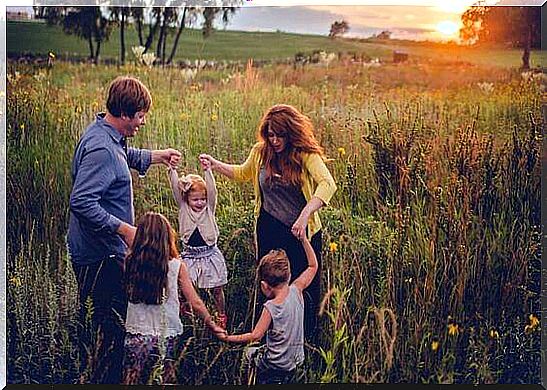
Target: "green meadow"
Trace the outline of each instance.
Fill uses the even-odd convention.
[[[355,51],[386,60],[377,66],[340,62],[300,67],[279,64],[200,70],[191,80],[178,68],[143,67],[130,60],[126,66],[71,64],[56,60],[50,68],[8,61],[7,98],[7,383],[78,383],[77,288],[65,245],[71,184],[70,161],[78,138],[97,111],[103,110],[108,84],[119,73],[137,76],[152,90],[153,106],[145,127],[131,143],[144,148],[176,147],[183,153],[180,171],[199,173],[198,153],[206,152],[232,163],[242,162],[255,141],[261,115],[274,103],[293,104],[311,117],[338,189],[330,205],[321,211],[324,228],[321,324],[318,345],[306,345],[306,375],[308,382],[513,383],[539,383],[541,362],[540,290],[541,258],[541,152],[544,122],[541,110],[546,81],[541,73],[523,75],[515,68],[500,66],[484,53],[468,63],[449,60],[418,45],[413,50],[421,54],[407,64],[391,64],[392,45],[274,33],[217,32],[206,41],[198,31],[187,30],[179,50],[179,58],[236,60],[286,58],[304,50]],[[227,261],[229,280],[226,291],[230,333],[250,330],[254,292],[253,199],[251,184],[241,186],[217,176],[219,199],[217,218],[221,234],[219,246]],[[241,347],[216,341],[199,322],[185,317],[185,347],[179,358],[178,375],[181,384],[245,384]],[[37,23],[25,23],[16,31],[8,23],[8,52],[87,54],[83,43]],[[151,209],[162,213],[177,227],[177,212],[164,168],[152,167],[145,178],[134,177],[136,217]],[[118,55],[115,33],[104,47],[104,57]],[[499,52],[510,63],[518,67],[518,52]],[[137,41],[129,34],[128,48]]]
[[[390,40],[386,41],[360,39],[331,39],[325,36],[296,34],[280,32],[250,32],[222,30],[213,32],[212,36],[204,38],[200,29],[185,29],[181,36],[174,61],[185,59],[191,60],[200,59],[222,61],[246,61],[250,58],[257,60],[279,60],[292,59],[298,53],[310,54],[316,50],[338,53],[355,53],[390,61],[394,50],[406,51],[413,57],[420,59],[433,58],[438,61],[460,61],[498,67],[515,67],[521,64],[521,51],[495,48],[483,49],[476,49],[436,43],[416,43],[409,41]],[[48,26],[44,23],[7,21],[7,54],[16,55],[31,53],[45,56],[50,52],[66,58],[84,58],[89,55],[86,41],[73,36],[64,34],[60,26]],[[119,30],[113,28],[110,38],[102,44],[101,59],[118,59],[120,51]],[[126,59],[134,59],[131,48],[138,45],[138,37],[134,27],[128,26],[126,33]],[[547,51],[533,51],[531,57],[531,66],[536,67],[547,67]],[[167,47],[169,51],[174,39],[175,31],[171,30]]]

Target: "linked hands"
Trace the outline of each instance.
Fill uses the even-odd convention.
[[[152,164],[160,163],[172,168],[176,168],[180,162],[181,154],[178,150],[170,148],[160,150],[156,150],[152,151]]]
[[[306,213],[302,212],[295,222],[291,228],[291,231],[294,236],[300,240],[302,240],[307,237],[306,236],[306,230],[308,222],[309,217]]]

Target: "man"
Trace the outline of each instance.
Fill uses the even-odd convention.
[[[150,150],[131,148],[126,145],[127,138],[135,136],[146,122],[146,116],[152,104],[151,96],[147,88],[137,79],[130,77],[118,77],[110,85],[106,104],[107,112],[98,114],[95,121],[85,130],[76,148],[72,164],[73,189],[70,198],[70,216],[67,240],[69,253],[78,282],[81,307],[80,311],[83,330],[81,337],[81,381],[95,383],[120,383],[123,357],[124,324],[127,306],[127,299],[122,285],[123,263],[127,248],[132,242],[135,234],[132,181],[130,168],[137,170],[140,176],[144,176],[150,165],[159,163],[174,167],[179,163],[180,153],[174,149]]]

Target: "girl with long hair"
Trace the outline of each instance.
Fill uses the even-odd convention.
[[[196,313],[202,317],[206,325],[217,335],[225,331],[214,323],[206,307],[192,286],[185,264],[181,261],[176,245],[176,236],[167,219],[159,213],[148,212],[139,219],[134,240],[125,260],[124,283],[129,302],[127,308],[123,379],[123,384],[145,384],[155,382],[154,373],[161,372],[161,384],[176,384],[176,370],[177,349],[183,329],[179,309],[179,293],[183,294]]]

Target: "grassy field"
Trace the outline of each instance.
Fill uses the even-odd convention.
[[[540,271],[541,267],[540,166],[543,121],[541,106],[545,85],[539,84],[540,78],[524,78],[516,70],[428,61],[405,65],[389,64],[373,67],[333,63],[330,67],[273,65],[269,67],[199,71],[195,80],[186,81],[178,68],[159,68],[74,65],[58,62],[51,69],[8,62],[7,125],[7,222],[7,322],[7,383],[73,383],[78,380],[77,317],[76,285],[65,246],[70,188],[70,160],[79,135],[103,106],[108,83],[118,74],[134,74],[149,86],[155,102],[146,127],[131,143],[152,148],[174,146],[183,152],[182,171],[198,172],[197,154],[205,151],[229,162],[242,162],[253,143],[258,122],[265,109],[276,103],[293,104],[312,118],[318,138],[331,160],[328,165],[339,187],[330,205],[321,212],[324,223],[321,324],[319,344],[306,347],[308,382],[527,383],[540,383]],[[230,332],[250,330],[254,266],[252,189],[218,177],[220,246],[227,260],[229,283],[226,290]],[[180,360],[179,379],[182,384],[244,384],[241,361],[242,348],[214,341],[200,326],[187,321],[187,347]],[[145,179],[134,178],[137,217],[150,209],[164,213],[176,227],[176,206],[171,197],[165,170],[154,166]]]
[[[412,57],[422,59],[426,57],[447,61],[462,61],[490,66],[511,67],[519,67],[521,62],[519,50],[485,49],[478,50],[451,45],[429,44],[418,44],[408,41],[378,42],[353,39],[339,39],[333,40],[323,36],[283,33],[220,31],[215,31],[210,38],[204,39],[200,30],[187,29],[183,33],[177,52],[176,59],[193,59],[244,61],[250,58],[257,60],[273,60],[293,58],[297,52],[310,53],[317,49],[329,52],[348,52],[364,54],[372,58],[391,60],[394,50],[402,50],[408,52]],[[47,55],[49,51],[65,57],[84,57],[88,55],[88,47],[86,42],[74,36],[65,35],[59,26],[50,27],[43,23],[7,21],[7,50],[9,55],[28,53]],[[108,41],[104,43],[101,52],[102,58],[119,58],[120,45],[118,32],[115,28]],[[131,47],[138,45],[138,38],[134,28],[128,27],[126,38],[127,59],[132,60]],[[533,51],[531,58],[532,66],[547,67],[547,51]],[[169,39],[170,45],[174,39],[173,34]]]

